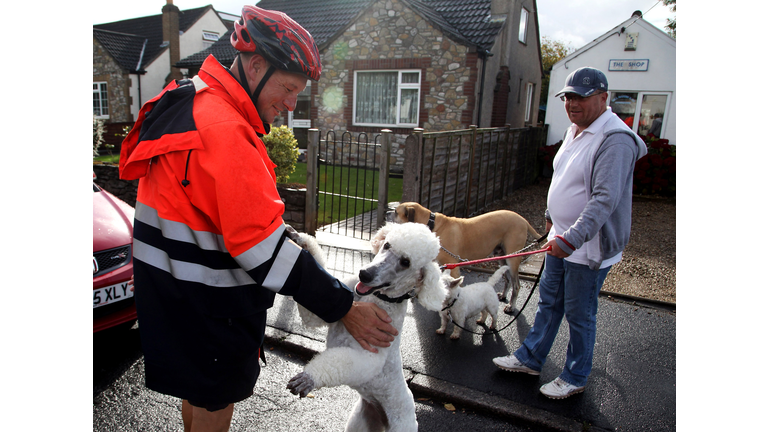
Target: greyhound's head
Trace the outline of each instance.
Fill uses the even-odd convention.
[[[372,249],[376,254],[372,262],[359,270],[359,282],[355,288],[357,293],[362,296],[368,295],[376,292],[389,298],[399,298],[410,294],[416,297],[425,308],[438,312],[446,292],[440,280],[440,269],[435,261],[440,249],[439,240],[426,226],[414,223],[396,224],[389,223],[380,229],[372,241]]]

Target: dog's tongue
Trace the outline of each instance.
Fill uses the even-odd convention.
[[[361,282],[358,282],[355,287],[356,292],[360,295],[365,295],[369,293],[372,289],[372,287],[366,285]]]

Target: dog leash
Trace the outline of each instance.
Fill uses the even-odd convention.
[[[499,260],[545,252],[551,250],[551,247],[546,248],[536,251],[524,253],[524,251],[541,242],[549,236],[545,234],[533,242],[512,254],[503,256],[482,259],[470,261],[462,258],[459,256],[454,254],[441,245],[441,249],[454,258],[462,262],[458,263],[450,263],[440,266],[441,270],[449,269],[451,270],[457,267],[490,261]]]

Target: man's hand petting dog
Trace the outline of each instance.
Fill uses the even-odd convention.
[[[390,344],[398,333],[397,329],[391,325],[392,319],[388,316],[386,312],[373,303],[353,302],[352,308],[341,320],[347,330],[360,345],[366,350],[374,353],[378,353],[377,347],[385,348],[390,346]]]

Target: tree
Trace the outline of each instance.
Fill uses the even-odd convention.
[[[541,45],[542,63],[544,71],[544,75],[542,79],[540,98],[541,101],[546,101],[548,96],[548,92],[550,80],[550,76],[553,65],[564,58],[575,50],[571,45],[566,46],[564,42],[551,39],[547,36],[543,36]],[[544,118],[539,118],[539,121],[544,121]],[[543,115],[540,111],[540,117]]]
[[[667,19],[667,25],[664,27],[669,35],[676,39],[676,15],[671,19]],[[676,0],[663,0],[664,6],[669,6],[672,12],[676,12]]]

